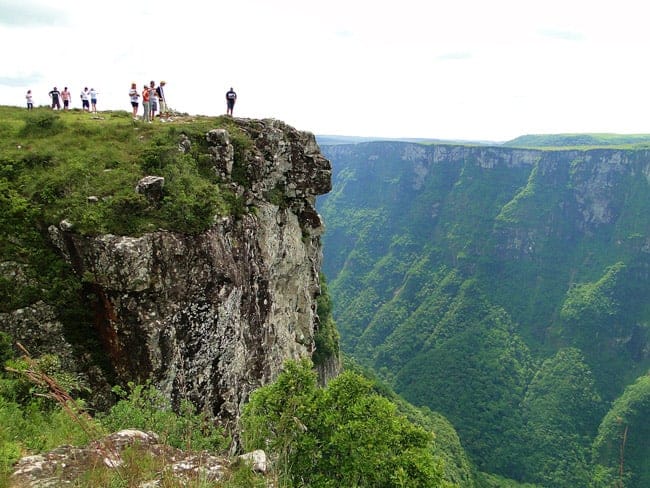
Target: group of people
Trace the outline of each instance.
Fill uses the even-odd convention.
[[[48,93],[51,100],[51,108],[54,110],[68,110],[71,106],[72,94],[66,86],[63,91],[59,91],[56,86]],[[83,110],[86,111],[96,113],[97,111],[97,96],[98,92],[93,88],[84,87],[80,95]],[[28,110],[33,110],[33,95],[31,90],[28,90],[26,96],[27,106]]]
[[[151,123],[155,118],[157,112],[159,117],[169,114],[165,96],[164,89],[166,82],[161,80],[157,87],[153,80],[144,85],[141,94],[138,90],[135,82],[131,83],[129,94],[132,110],[133,119],[137,121],[140,98],[142,96],[143,116],[143,121]],[[68,110],[71,106],[72,95],[66,86],[62,92],[55,86],[49,93],[52,110]],[[97,91],[93,88],[84,87],[80,95],[82,106],[82,110],[97,113]],[[227,109],[226,114],[232,116],[235,103],[237,99],[237,95],[232,86],[226,93]],[[28,111],[33,109],[33,96],[32,91],[28,89],[26,97]]]
[[[156,88],[154,81],[150,81],[149,85],[145,84],[140,95],[135,82],[131,83],[131,87],[129,93],[132,109],[133,120],[137,120],[140,96],[142,96],[143,116],[143,121],[151,123],[155,118],[157,111],[160,117],[167,114],[168,110],[164,91],[165,81],[161,81]]]

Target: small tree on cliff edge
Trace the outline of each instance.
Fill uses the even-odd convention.
[[[244,410],[242,418],[245,449],[268,449],[276,456],[277,468],[282,479],[296,486],[327,487],[341,486],[374,487],[434,487],[443,486],[441,466],[435,461],[432,452],[433,435],[413,424],[400,414],[393,403],[373,392],[369,381],[352,372],[344,372],[322,389],[318,387],[316,375],[307,359],[298,363],[289,361],[275,383],[261,388],[254,393]]]

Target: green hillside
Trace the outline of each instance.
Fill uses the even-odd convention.
[[[504,146],[515,147],[597,147],[620,146],[629,146],[634,145],[646,147],[650,147],[650,134],[634,134],[628,135],[595,133],[593,134],[561,134],[529,135],[521,136],[505,143]]]
[[[442,413],[451,421],[474,462],[482,470],[545,486],[588,487],[597,466],[611,466],[615,461],[592,460],[592,445],[600,422],[614,400],[650,366],[648,343],[650,320],[650,152],[643,147],[622,150],[598,148],[531,150],[512,148],[375,142],[321,147],[334,168],[333,191],[318,201],[327,229],[324,239],[324,261],[343,349],[365,365],[373,368],[410,402]],[[633,440],[626,449],[646,449]],[[635,471],[630,479],[643,476]]]

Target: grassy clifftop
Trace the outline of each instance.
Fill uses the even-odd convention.
[[[179,117],[172,122],[147,124],[133,121],[128,112],[104,112],[94,115],[79,111],[55,112],[43,107],[32,111],[13,107],[0,107],[0,272],[0,312],[6,312],[42,300],[56,307],[65,324],[86,322],[86,307],[71,305],[79,301],[79,283],[47,239],[47,228],[66,219],[78,233],[136,235],[161,228],[186,233],[198,233],[211,225],[215,215],[230,215],[240,213],[244,207],[229,185],[221,182],[210,164],[205,135],[209,129],[227,128],[235,151],[235,166],[242,165],[245,149],[250,143],[247,136],[227,118]],[[147,174],[165,177],[163,198],[154,203],[135,191],[136,183]],[[190,140],[189,150],[179,151],[180,140]]]
[[[232,213],[237,205],[234,195],[221,185],[205,151],[205,132],[215,128],[227,128],[236,150],[246,144],[246,138],[227,118],[183,117],[164,123],[159,121],[149,124],[133,121],[128,112],[103,112],[94,116],[81,111],[57,112],[42,108],[31,111],[9,107],[0,107],[0,186],[2,190],[2,214],[14,217],[14,226],[28,213],[43,224],[55,224],[67,218],[79,233],[97,233],[136,234],[158,228],[190,233],[198,232],[209,226],[214,215]],[[144,175],[157,175],[165,178],[164,199],[154,206],[133,189]],[[179,139],[187,137],[192,143],[190,151],[179,151]]]
[[[561,148],[565,149],[570,147],[579,148],[590,147],[594,148],[599,147],[609,147],[628,148],[632,147],[643,148],[650,147],[650,134],[630,134],[626,135],[620,134],[593,133],[591,134],[556,134],[524,135],[507,142],[503,145],[511,147],[544,148]]]

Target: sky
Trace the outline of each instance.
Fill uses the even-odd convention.
[[[650,133],[650,30],[646,26],[650,6],[643,0],[391,0],[174,0],[57,0],[0,0],[0,105],[24,106],[26,89],[32,89],[35,105],[49,104],[49,90],[68,86],[73,95],[73,107],[80,107],[79,93],[84,86],[98,90],[98,110],[130,110],[129,85],[165,80],[167,103],[176,111],[202,115],[220,115],[226,112],[225,93],[232,86],[238,95],[234,116],[279,119],[295,127],[318,135],[506,141],[521,135],[596,132],[627,134]]]

